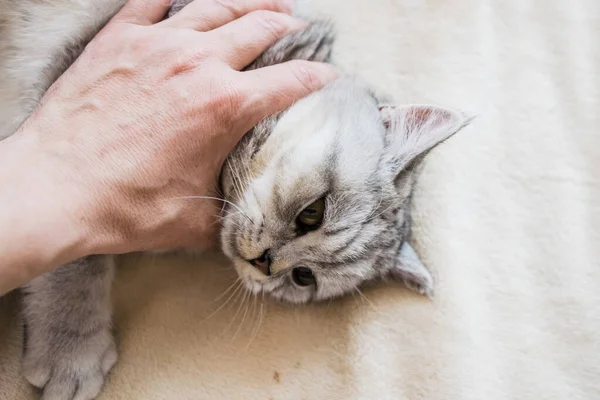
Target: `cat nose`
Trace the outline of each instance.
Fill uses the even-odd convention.
[[[268,249],[263,252],[263,253],[260,257],[250,260],[247,261],[266,275],[270,277],[271,273],[270,267],[271,263],[270,250]]]

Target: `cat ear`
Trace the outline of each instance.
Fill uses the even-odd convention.
[[[391,105],[381,105],[379,109],[385,126],[388,132],[388,151],[394,162],[398,172],[408,164],[457,132],[470,123],[472,119],[459,111],[433,106],[413,106],[399,107]]]
[[[396,263],[389,272],[389,276],[404,283],[408,288],[420,294],[425,295],[430,298],[433,297],[434,287],[434,282],[431,274],[424,265],[410,244],[405,240],[396,259]]]
[[[304,60],[322,62],[326,62],[330,61],[333,45],[335,38],[334,29],[332,23],[326,20],[310,20],[308,26],[303,30],[291,33],[280,40],[268,49],[262,54],[250,65],[245,70],[251,70],[281,63],[292,60]]]

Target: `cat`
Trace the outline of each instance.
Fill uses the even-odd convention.
[[[461,112],[434,106],[396,106],[357,78],[346,75],[279,114],[266,118],[242,139],[229,156],[221,172],[220,185],[224,200],[221,240],[223,253],[230,259],[247,290],[266,293],[279,300],[300,303],[327,299],[351,292],[365,282],[389,278],[398,279],[417,292],[431,297],[434,280],[409,243],[411,223],[410,210],[412,191],[424,154],[465,126],[470,120]],[[98,394],[110,369],[118,359],[111,328],[110,290],[114,267],[112,256],[93,255],[74,261],[23,286],[24,353],[23,368],[27,381],[43,390],[42,399],[92,399]],[[0,139],[9,136],[27,118],[50,85],[71,64],[98,30],[118,11],[126,0],[0,0]],[[330,62],[335,30],[327,21],[311,20],[308,27],[277,42],[246,69],[252,69],[296,59]],[[175,0],[168,16],[173,14],[192,0]]]

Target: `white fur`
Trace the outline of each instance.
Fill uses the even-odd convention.
[[[340,39],[335,49],[340,59],[373,82],[383,86],[402,103],[440,102],[478,112],[476,123],[429,155],[415,193],[413,239],[419,254],[436,273],[439,287],[433,302],[389,285],[367,288],[362,296],[299,308],[258,301],[242,321],[235,296],[219,310],[231,292],[219,297],[233,281],[227,259],[209,254],[202,257],[124,257],[117,290],[122,360],[106,387],[102,399],[231,399],[290,400],[304,399],[357,400],[597,400],[600,396],[600,206],[600,45],[600,4],[599,0],[563,1],[533,1],[313,0],[314,6],[336,19]],[[21,340],[13,302],[0,303],[0,399],[29,400],[36,398],[19,374]]]
[[[52,82],[43,72],[48,68],[53,55],[61,54],[68,43],[79,42],[101,26],[124,4],[125,0],[104,0],[100,1],[80,0],[0,0],[0,72],[0,105],[0,139],[7,137],[25,120],[37,105],[40,96]]]
[[[408,286],[420,292],[429,293],[432,280],[422,264],[406,263],[407,271],[398,256],[400,245],[408,238],[410,197],[414,179],[403,179],[399,188],[396,179],[403,166],[398,160],[410,161],[462,127],[444,120],[436,122],[426,120],[417,130],[410,116],[387,129],[376,99],[367,87],[353,79],[342,79],[301,101],[285,112],[253,159],[235,160],[228,176],[236,177],[236,193],[225,193],[228,198],[239,203],[226,217],[222,236],[225,252],[232,259],[243,282],[254,293],[265,292],[276,298],[298,303],[327,299],[353,291],[365,281],[399,274]],[[96,260],[95,272],[80,274],[69,265],[28,284],[25,314],[31,333],[25,353],[24,371],[31,383],[44,387],[44,399],[88,399],[96,396],[117,356],[110,328],[111,311],[108,299],[112,270],[104,275],[102,256]],[[69,62],[69,48],[80,49],[86,38],[91,37],[122,4],[121,0],[98,2],[79,0],[0,0],[6,11],[0,21],[0,33],[7,38],[0,49],[2,89],[0,123],[0,139],[12,133],[35,108],[40,97]],[[326,212],[321,228],[303,235],[298,235],[295,218],[302,209],[320,197],[326,197]],[[303,57],[328,55],[330,26],[316,23],[303,39],[307,49]],[[267,277],[249,264],[248,260],[258,257],[266,249],[272,249],[272,277]],[[301,287],[292,281],[292,270],[299,266],[311,269],[317,280],[315,285]],[[276,48],[282,52],[295,46],[293,39]],[[70,291],[69,296],[61,297],[62,289]]]
[[[355,79],[345,78],[300,101],[283,114],[254,158],[234,161],[239,171],[228,168],[234,183],[224,186],[236,188],[232,192],[226,191],[226,197],[237,204],[226,217],[222,234],[224,251],[233,260],[239,275],[251,291],[269,293],[275,297],[297,303],[331,298],[353,291],[363,282],[390,274],[419,292],[430,295],[433,290],[433,280],[423,264],[414,262],[414,252],[407,243],[398,258],[399,247],[410,229],[404,226],[410,206],[409,200],[414,179],[412,172],[399,184],[395,179],[408,163],[463,127],[468,122],[460,113],[436,107],[386,107],[382,110],[368,88]],[[327,195],[324,225],[316,231],[297,237],[295,218],[307,205]],[[317,280],[316,286],[298,287],[290,277],[295,267],[310,267]],[[272,256],[271,275],[267,276],[248,262],[268,250]],[[325,232],[347,227],[339,234],[330,235]],[[329,256],[339,253],[338,261]],[[401,259],[406,255],[405,264]]]

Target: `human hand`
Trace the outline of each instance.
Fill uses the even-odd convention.
[[[48,91],[37,109],[16,134],[0,144],[0,153],[12,162],[11,169],[20,173],[10,176],[25,195],[9,198],[22,215],[12,224],[27,233],[28,240],[54,242],[57,250],[45,255],[43,261],[57,264],[92,253],[120,253],[157,248],[203,247],[214,238],[219,204],[206,200],[183,200],[183,196],[214,196],[219,172],[227,154],[242,136],[265,116],[285,109],[298,99],[321,87],[338,75],[329,65],[298,61],[246,72],[239,72],[275,41],[304,24],[283,13],[291,11],[287,1],[249,0],[237,2],[237,10],[223,8],[223,1],[197,0],[172,18],[161,22],[169,6],[165,0],[130,0],[86,48],[82,55]]]

